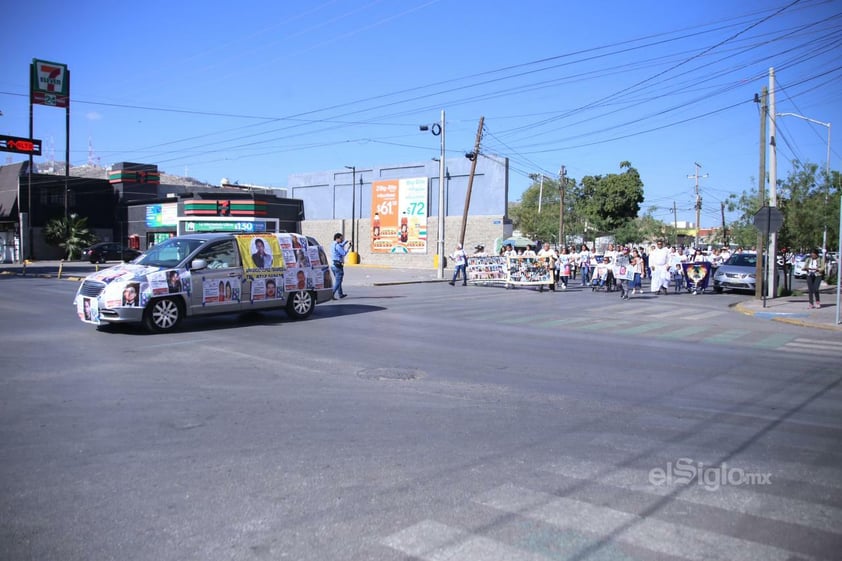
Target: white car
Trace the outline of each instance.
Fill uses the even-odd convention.
[[[294,319],[304,319],[312,313],[315,305],[332,299],[332,278],[328,260],[322,247],[315,239],[298,234],[282,233],[256,234],[199,234],[174,237],[154,246],[133,263],[120,264],[94,273],[85,278],[78,289],[74,302],[77,314],[83,322],[96,325],[115,323],[143,323],[149,330],[160,332],[175,329],[183,317],[282,308]]]

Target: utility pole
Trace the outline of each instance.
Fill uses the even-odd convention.
[[[481,116],[479,123],[476,138],[474,151],[465,155],[472,161],[468,183],[464,208],[463,213],[461,230],[459,242],[464,248],[464,242],[469,208],[473,181],[480,152],[480,146],[484,124],[484,116]]]
[[[768,89],[764,85],[760,97],[755,93],[755,102],[760,104],[760,126],[758,192],[758,203],[760,208],[765,207],[766,157],[766,130],[768,107]],[[762,259],[757,259],[755,275],[756,280],[755,299],[762,299],[764,285]],[[757,239],[757,254],[761,256],[764,254],[765,246],[765,237],[763,232],[758,232]]]
[[[560,209],[559,220],[559,247],[565,247],[566,243],[564,237],[564,222],[565,194],[567,181],[566,172],[566,167],[562,165],[559,172]]]
[[[677,208],[675,200],[673,203],[674,222],[673,239],[673,246],[677,245]]]
[[[696,197],[695,202],[696,232],[694,246],[695,248],[699,248],[700,238],[699,234],[700,226],[700,213],[702,205],[702,199],[699,190],[699,178],[708,178],[708,174],[701,176],[699,175],[699,171],[702,167],[700,163],[694,162],[696,169],[694,175],[688,175],[687,178],[695,178],[695,193]]]
[[[723,200],[721,203],[721,214],[722,226],[723,244],[728,247],[728,238],[726,225],[725,218],[725,204]]]
[[[769,180],[770,186],[769,195],[769,207],[777,207],[777,188],[776,143],[775,85],[774,68],[769,68],[769,75],[769,144],[770,148],[769,155]],[[768,249],[766,253],[766,258],[768,274],[766,296],[774,299],[777,293],[776,252],[777,233],[770,233]]]

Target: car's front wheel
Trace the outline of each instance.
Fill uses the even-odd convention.
[[[287,301],[286,310],[289,316],[294,320],[304,319],[311,315],[314,309],[315,302],[312,293],[308,291],[298,291],[290,294]]]
[[[177,299],[170,297],[155,300],[150,303],[144,313],[144,324],[147,329],[154,332],[164,332],[174,330],[180,322],[184,314],[180,303]]]

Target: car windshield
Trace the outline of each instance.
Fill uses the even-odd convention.
[[[143,265],[168,268],[175,267],[204,243],[204,240],[196,239],[184,239],[172,238],[152,247],[141,257],[134,262]]]
[[[726,264],[728,265],[741,266],[746,266],[755,267],[757,263],[757,254],[735,254],[730,257]]]

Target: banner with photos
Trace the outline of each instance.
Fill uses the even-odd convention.
[[[682,267],[684,272],[684,277],[686,280],[688,290],[695,290],[704,291],[708,286],[711,274],[711,263],[707,262],[700,262],[698,263],[682,263]]]
[[[513,257],[491,256],[468,256],[466,269],[468,281],[479,284],[504,284],[508,286],[537,286],[550,284],[553,279],[553,272],[546,258],[517,256]]]

